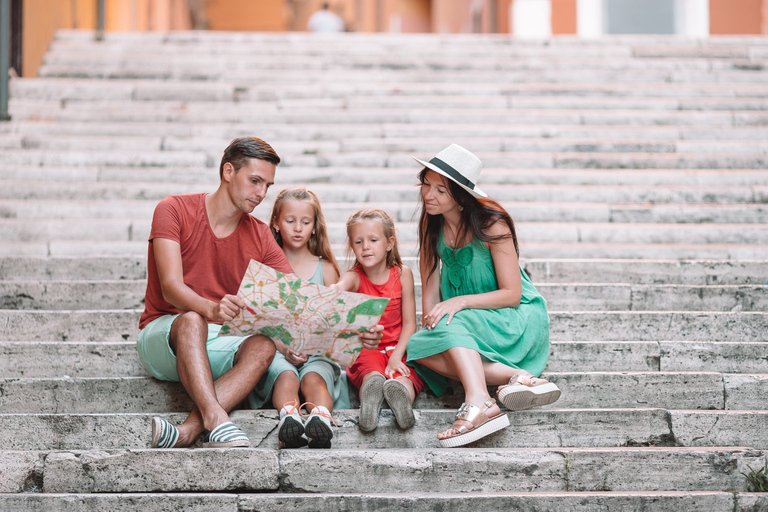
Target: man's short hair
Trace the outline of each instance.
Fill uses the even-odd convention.
[[[254,158],[267,161],[275,165],[279,164],[281,160],[277,153],[268,143],[261,139],[256,137],[241,137],[233,140],[225,150],[220,165],[220,179],[223,178],[223,168],[225,163],[230,163],[236,171],[247,164],[248,159]]]

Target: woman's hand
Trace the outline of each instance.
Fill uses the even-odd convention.
[[[424,316],[424,325],[429,329],[433,329],[444,316],[449,315],[446,324],[449,325],[455,314],[459,311],[466,308],[466,299],[462,296],[457,296],[436,304],[428,314]]]
[[[290,349],[288,349],[284,355],[288,362],[295,366],[299,366],[304,363],[309,359],[307,355],[297,353]]]
[[[410,374],[410,368],[403,362],[401,357],[399,358],[390,356],[384,372],[386,377],[391,379],[395,373],[399,373],[403,376],[408,377]]]
[[[373,350],[377,349],[380,341],[382,337],[383,325],[378,324],[367,332],[363,332],[359,333],[359,338],[364,348]]]

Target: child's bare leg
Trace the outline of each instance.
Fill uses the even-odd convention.
[[[298,406],[299,400],[299,393],[300,385],[298,377],[291,371],[284,371],[278,376],[273,389],[273,398],[272,402],[275,409],[279,411],[282,409],[284,404],[295,400]]]
[[[328,390],[325,380],[318,373],[312,372],[308,372],[302,379],[300,385],[300,390],[305,402],[310,402],[318,406],[324,406],[329,411],[333,411],[333,399]]]

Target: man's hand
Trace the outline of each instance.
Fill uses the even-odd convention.
[[[362,332],[359,334],[359,338],[364,348],[373,350],[377,349],[380,341],[382,337],[383,325],[377,325],[368,331],[370,332]]]
[[[245,307],[245,303],[237,296],[228,294],[223,297],[219,303],[214,303],[210,315],[207,317],[213,322],[226,322],[232,319],[239,314],[241,310]]]

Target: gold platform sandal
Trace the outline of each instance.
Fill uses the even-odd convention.
[[[535,406],[542,406],[551,404],[558,400],[561,394],[561,390],[554,384],[543,379],[528,375],[523,375],[519,374],[512,377],[507,384],[499,387],[497,391],[498,398],[505,407],[513,411],[518,411],[528,409]]]
[[[445,439],[439,439],[441,446],[445,448],[458,447],[469,444],[500,430],[510,425],[509,420],[505,413],[501,413],[491,418],[486,415],[486,411],[496,403],[495,399],[490,398],[482,404],[482,408],[468,403],[463,403],[457,413],[453,428],[457,433]],[[473,426],[471,428],[464,424],[458,425],[455,424],[460,420],[468,422]]]

